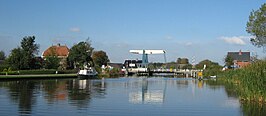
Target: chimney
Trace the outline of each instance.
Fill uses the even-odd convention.
[[[240,49],[239,54],[240,55],[242,55],[242,51]]]

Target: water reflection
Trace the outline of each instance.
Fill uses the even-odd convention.
[[[166,87],[166,82],[165,80],[153,81],[148,81],[148,79],[146,78],[142,78],[141,85],[141,91],[134,91],[130,93],[129,94],[129,102],[135,104],[141,104],[139,103],[148,104],[162,104],[164,102]],[[156,84],[160,86],[156,88],[153,86],[151,86],[155,83],[162,83],[160,84]],[[150,88],[149,86],[150,83]]]
[[[141,78],[122,78],[110,79],[88,80],[71,79],[49,80],[30,80],[10,81],[0,82],[0,89],[6,93],[0,97],[1,104],[6,104],[1,106],[0,107],[0,112],[8,115],[18,115],[10,110],[4,111],[2,107],[10,107],[17,106],[17,113],[20,115],[52,115],[58,114],[63,115],[75,115],[83,111],[85,116],[89,112],[97,114],[101,114],[104,112],[116,115],[116,114],[131,113],[134,115],[145,113],[145,111],[152,111],[154,115],[159,112],[163,114],[168,115],[179,113],[187,115],[192,115],[196,112],[203,115],[210,115],[218,113],[223,113],[235,115],[252,115],[261,116],[266,113],[266,109],[265,105],[253,103],[242,103],[238,101],[238,97],[234,90],[233,86],[228,85],[226,86],[218,81],[202,80],[171,78],[162,78],[158,77],[154,78],[147,78],[145,77]],[[57,107],[67,109],[67,112],[60,112]],[[51,110],[50,114],[46,110],[50,108]],[[41,112],[46,114],[35,114]],[[129,110],[133,108],[137,110]],[[3,102],[4,101],[10,101],[8,102]]]
[[[68,94],[67,92],[66,83],[65,81],[49,80],[44,80],[46,81],[41,81],[41,88],[44,93],[44,97],[46,101],[47,99],[48,104],[53,104],[53,103],[58,101],[61,100],[63,101],[67,99]]]
[[[226,93],[228,97],[237,98],[238,98],[237,94],[233,86],[233,85],[228,84],[220,82],[221,81],[211,80],[205,80],[205,81],[209,87],[210,89],[214,89],[215,90],[216,89],[225,88]]]
[[[32,107],[37,105],[36,102],[38,97],[44,98],[47,102],[47,104],[55,104],[59,102],[69,102],[69,104],[74,106],[78,108],[86,108],[88,105],[90,101],[91,97],[95,97],[102,98],[106,94],[105,91],[105,82],[92,82],[92,80],[80,80],[75,79],[71,80],[28,80],[12,81],[0,82],[0,88],[6,88],[8,92],[7,92],[11,101],[12,102],[18,105],[20,115],[24,115],[31,114],[32,110]]]
[[[241,101],[240,104],[240,106],[242,110],[244,116],[265,116],[266,112],[266,108],[265,104],[263,104],[252,102],[245,102]],[[226,83],[222,83],[218,81],[214,80],[210,80],[206,81],[208,85],[209,85],[211,89],[218,89],[222,87],[225,88],[226,93],[229,98],[234,99],[238,99],[238,96],[236,90],[235,90],[233,85],[231,84]],[[226,104],[231,106],[238,107],[234,101],[227,101]]]
[[[9,96],[11,101],[17,103],[19,107],[19,112],[22,114],[30,114],[32,109],[32,104],[33,106],[36,102],[36,97],[33,93],[38,91],[37,83],[36,82],[20,81],[14,81],[16,82],[12,82],[8,83],[6,87],[8,88],[10,92]]]
[[[92,97],[104,98],[105,92],[105,82],[89,80],[77,80],[75,79],[67,82],[68,96],[71,104],[78,107],[79,108],[84,108],[88,107],[89,102]]]

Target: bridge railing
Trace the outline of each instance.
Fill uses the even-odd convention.
[[[189,69],[154,69],[150,71],[159,72],[198,72],[201,70]]]

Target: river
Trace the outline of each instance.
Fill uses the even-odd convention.
[[[242,103],[238,100],[237,95],[224,86],[215,81],[197,80],[189,78],[182,78],[146,77],[125,77],[121,78],[110,78],[90,80],[68,79],[36,80],[1,81],[0,82],[0,108],[1,116],[29,115],[44,116],[58,115],[63,116],[82,116],[86,115],[91,116],[148,116],[146,115],[155,116],[208,116],[226,116],[253,115],[260,116],[265,115],[266,112],[265,105],[253,103]]]

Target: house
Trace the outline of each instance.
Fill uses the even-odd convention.
[[[121,63],[107,63],[107,66],[111,68],[123,69],[121,68],[123,68],[123,64]]]
[[[125,68],[138,68],[142,66],[142,60],[137,60],[139,59],[135,60],[131,60],[127,59],[128,60],[125,60],[124,64],[123,64]]]
[[[241,50],[238,52],[228,52],[227,56],[232,58],[234,65],[235,68],[241,68],[246,66],[250,64],[251,63],[250,52],[242,52]]]
[[[51,56],[55,55],[56,56],[60,59],[60,63],[59,63],[61,68],[64,69],[68,68],[67,67],[67,58],[69,54],[69,48],[65,45],[61,46],[63,45],[58,44],[57,45],[53,45],[44,51],[42,55],[42,57],[45,61],[45,57]]]

